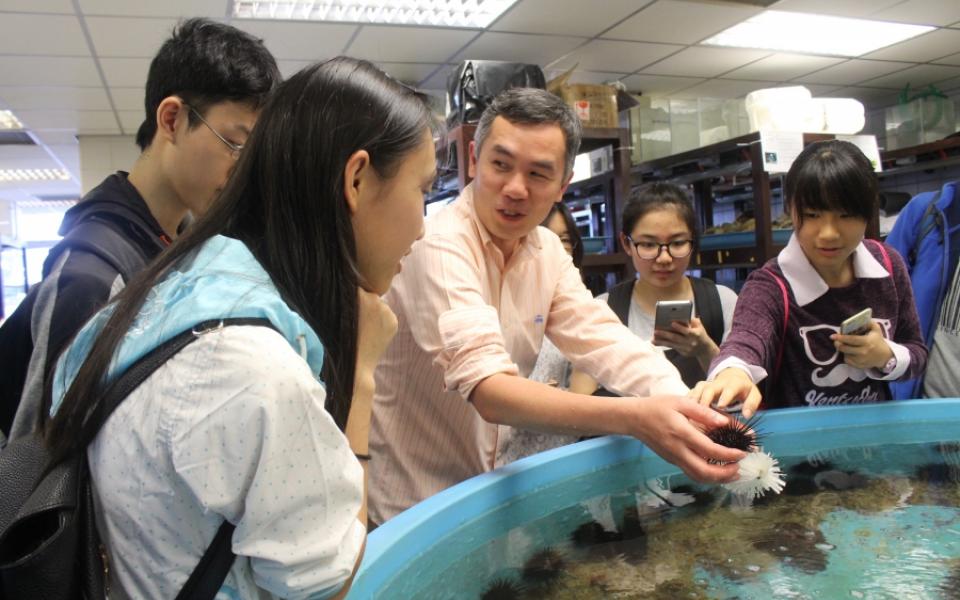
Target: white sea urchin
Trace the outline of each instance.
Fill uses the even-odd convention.
[[[761,496],[767,491],[771,490],[778,494],[783,490],[785,484],[782,473],[778,465],[778,461],[767,453],[760,450],[748,453],[746,457],[739,462],[739,479],[722,485],[734,494],[750,498],[757,498]]]

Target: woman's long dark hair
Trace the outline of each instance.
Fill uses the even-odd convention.
[[[368,62],[342,57],[305,68],[282,84],[267,103],[227,186],[212,208],[118,295],[114,310],[65,395],[61,407],[47,428],[46,440],[56,458],[84,448],[97,433],[109,364],[152,287],[182,260],[212,237],[221,234],[243,241],[269,275],[286,303],[313,328],[325,347],[323,375],[327,392],[326,408],[343,431],[350,410],[356,365],[358,320],[356,247],[350,214],[344,198],[344,170],[349,157],[358,150],[368,150],[372,165],[382,177],[393,176],[401,160],[423,142],[423,134],[434,123],[424,97],[388,76]]]

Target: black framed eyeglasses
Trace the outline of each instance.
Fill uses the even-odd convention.
[[[236,144],[227,140],[201,116],[199,112],[191,105],[184,103],[193,114],[225,145],[229,148],[231,157],[235,160],[238,160],[243,148],[243,144]]]
[[[666,243],[661,243],[650,241],[635,241],[629,236],[624,236],[634,247],[638,257],[645,260],[654,260],[658,258],[663,250],[665,249],[670,257],[677,259],[685,258],[691,254],[693,250],[693,241],[688,239],[680,240],[676,240]]]

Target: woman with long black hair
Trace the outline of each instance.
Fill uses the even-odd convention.
[[[378,297],[387,291],[400,260],[423,229],[423,193],[431,186],[435,168],[430,112],[422,97],[366,62],[340,58],[306,68],[283,83],[264,109],[226,188],[212,209],[84,327],[62,357],[50,384],[54,415],[45,436],[56,457],[87,450],[97,509],[98,530],[108,555],[111,597],[174,598],[224,519],[235,525],[231,547],[238,556],[221,590],[230,597],[259,598],[262,591],[285,597],[342,595],[362,553],[366,519],[364,468],[376,361],[396,331],[396,318]],[[173,357],[129,395],[100,430],[93,429],[106,385],[133,362],[175,335],[202,322],[236,317],[267,318],[270,326],[239,325],[198,332],[198,339]]]

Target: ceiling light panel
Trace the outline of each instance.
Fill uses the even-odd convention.
[[[13,113],[11,110],[0,110],[0,130],[18,130],[23,128],[22,124]]]
[[[813,54],[854,57],[912,38],[936,29],[928,26],[780,11],[766,11],[705,40],[703,44],[747,48],[757,48]]]
[[[517,1],[515,0],[336,0],[326,1],[304,0],[233,0],[233,17],[243,19],[310,20],[317,21],[471,28],[485,28]]]

